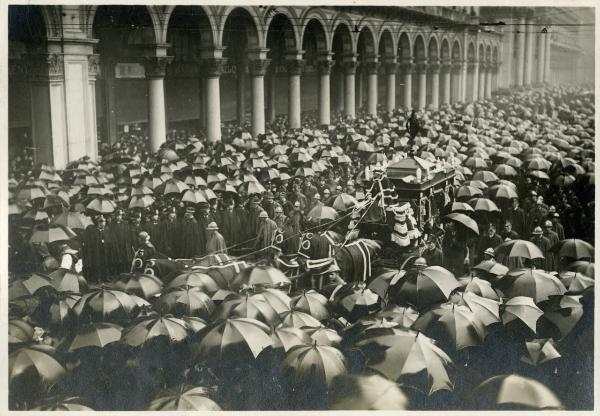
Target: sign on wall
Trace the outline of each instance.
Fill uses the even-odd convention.
[[[145,78],[145,73],[144,66],[139,63],[115,63],[115,78],[120,79],[128,79]]]

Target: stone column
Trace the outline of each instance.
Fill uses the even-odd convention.
[[[539,33],[537,36],[537,49],[538,53],[537,70],[537,83],[541,85],[544,81],[545,54],[545,47],[546,33]]]
[[[99,59],[99,55],[95,54],[88,55],[88,100],[87,107],[88,113],[89,127],[87,130],[88,137],[86,139],[86,144],[87,154],[91,157],[95,159],[98,154],[97,124],[96,119],[96,97],[95,93],[96,89],[96,78],[99,73],[100,68]]]
[[[335,96],[337,98],[336,103],[336,112],[343,112],[344,108],[345,94],[345,73],[344,68],[342,63],[338,61],[335,66],[336,70],[336,74],[335,77],[336,81]]]
[[[246,85],[246,68],[247,64],[245,60],[240,61],[237,67],[236,94],[236,108],[237,120],[241,125],[245,121],[246,109],[245,101],[246,93],[245,95]]]
[[[478,84],[479,82],[478,91],[478,99],[481,100],[485,99],[485,76],[487,69],[487,68],[486,64],[482,62],[479,66],[479,75]]]
[[[346,55],[343,60],[345,77],[344,81],[345,91],[345,96],[344,105],[345,115],[354,118],[356,117],[355,96],[355,77],[356,71],[358,64],[356,55]]]
[[[446,105],[450,104],[451,90],[451,77],[450,79],[452,67],[449,61],[445,60],[442,64],[441,68],[442,72],[442,104]]]
[[[275,73],[271,71],[271,73],[266,75],[268,84],[267,93],[268,91],[268,102],[267,107],[268,115],[267,119],[271,122],[275,120],[277,116],[276,111],[276,80]]]
[[[451,102],[456,103],[460,101],[460,97],[461,85],[460,80],[461,78],[462,64],[459,59],[459,61],[452,64],[451,81],[452,86],[451,97]]]
[[[318,104],[319,112],[319,124],[322,126],[331,124],[330,107],[331,107],[330,98],[330,78],[331,70],[335,62],[332,59],[332,54],[327,54],[317,61],[317,64],[319,76],[319,100]]]
[[[504,37],[506,40],[503,45],[504,64],[502,72],[503,75],[501,85],[503,87],[510,87],[514,83],[513,79],[513,75],[514,63],[513,57],[515,45],[515,35],[512,28],[508,27],[504,33]]]
[[[534,34],[534,29],[530,25],[534,23],[531,19],[527,19],[527,26],[525,26],[526,33],[525,50],[524,73],[523,83],[527,86],[531,85],[532,75],[533,60]]]
[[[105,123],[103,131],[106,136],[107,142],[111,145],[117,141],[117,123],[115,97],[115,80],[114,76],[115,68],[115,63],[111,61],[104,61],[102,58],[101,63],[104,87],[104,101]]]
[[[492,81],[492,65],[493,64],[489,63],[486,65],[485,82],[485,99],[491,99]]]
[[[19,76],[25,70],[30,82],[31,106],[31,127],[35,162],[50,164],[59,169],[64,169],[69,160],[67,134],[64,86],[65,82],[64,63],[64,58],[61,53],[28,55],[25,68],[15,68],[19,71],[12,76]]]
[[[385,63],[386,77],[386,86],[387,90],[386,103],[386,109],[388,112],[393,111],[396,107],[396,76],[398,65],[395,58],[392,58]]]
[[[472,65],[473,69],[473,86],[472,97],[472,101],[477,101],[479,98],[479,62],[480,61],[476,60],[469,63]]]
[[[377,115],[378,91],[378,75],[379,63],[376,58],[372,58],[366,62],[367,82],[367,113],[370,115]]]
[[[304,65],[304,60],[301,58],[302,54],[294,54],[294,56],[286,58],[286,64],[288,76],[288,119],[289,127],[293,129],[301,128],[301,75]]]
[[[525,32],[526,28],[525,23],[525,18],[521,18],[518,25],[516,26],[518,31],[516,35],[516,60],[517,62],[515,83],[517,86],[521,86],[524,84],[525,62]]]
[[[357,110],[362,110],[364,98],[363,93],[364,88],[363,83],[365,69],[364,67],[364,63],[359,62],[356,69],[355,78],[355,92],[356,96],[355,101],[355,106]]]
[[[248,62],[250,71],[252,78],[252,135],[255,139],[260,134],[265,134],[265,111],[264,88],[264,79],[270,60],[266,59],[266,51],[264,50],[259,51],[250,58]]]
[[[223,72],[224,59],[220,57],[205,59],[203,68],[205,79],[205,94],[206,134],[207,140],[212,143],[221,141],[221,117],[220,94],[220,77]]]
[[[164,81],[167,65],[172,61],[172,57],[166,56],[150,56],[144,58],[145,72],[148,83],[148,119],[150,143],[151,152],[156,152],[166,140],[166,117],[165,108]]]
[[[432,75],[431,80],[432,78],[432,91],[431,106],[436,110],[439,106],[439,99],[440,93],[439,82],[440,66],[439,61],[436,61],[429,64],[429,69]]]
[[[426,93],[427,71],[427,66],[425,61],[421,61],[416,63],[416,71],[418,75],[418,108],[422,109],[426,108]]]
[[[412,106],[412,75],[415,70],[415,65],[410,60],[403,60],[401,65],[403,76],[404,90],[403,105],[406,109],[410,109]]]
[[[552,44],[551,37],[549,30],[546,34],[544,34],[545,38],[544,47],[545,45],[544,62],[544,83],[551,83],[551,73],[550,75],[551,70],[550,66],[551,56],[551,42]]]

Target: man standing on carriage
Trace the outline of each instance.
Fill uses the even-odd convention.
[[[414,144],[414,140],[417,135],[420,131],[421,127],[420,122],[417,116],[415,108],[413,109],[410,116],[407,121],[405,126],[406,130],[409,134],[410,138],[409,145],[409,154],[412,153],[412,149]]]

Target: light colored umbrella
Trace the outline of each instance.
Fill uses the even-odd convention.
[[[515,374],[510,374],[491,377],[480,384],[473,392],[471,396],[476,404],[476,409],[487,410],[497,410],[508,409],[502,406],[512,406],[507,408],[513,410],[515,405],[524,410],[535,409],[562,409],[563,407],[561,402],[551,390],[538,381]]]
[[[536,331],[536,324],[539,318],[543,315],[543,311],[537,307],[531,297],[517,296],[507,301],[504,305],[504,310],[502,313],[502,320],[505,325],[515,320],[520,320],[526,325],[535,333]]]
[[[344,411],[353,410],[395,410],[395,411],[408,409],[409,401],[398,384],[388,380],[378,374],[373,375],[341,375],[335,378],[330,392],[329,405],[329,410],[340,410]]]

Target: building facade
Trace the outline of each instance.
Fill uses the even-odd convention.
[[[583,72],[586,51],[549,30],[541,31],[528,24],[540,12],[531,8],[403,7],[123,6],[9,6],[9,125],[12,144],[30,141],[37,162],[50,163],[60,169],[70,161],[86,155],[96,158],[99,142],[114,142],[120,133],[138,124],[146,125],[151,146],[155,150],[165,141],[169,127],[195,126],[211,141],[220,141],[222,121],[235,120],[247,125],[254,136],[265,132],[265,124],[279,114],[287,114],[291,128],[300,127],[301,111],[316,110],[320,124],[329,125],[333,111],[354,118],[360,110],[373,115],[380,109],[438,107],[445,104],[490,98],[498,88],[581,81],[583,73],[566,78],[554,57],[563,51],[580,59]],[[499,18],[521,23],[526,30],[515,30],[518,24],[498,25]]]

